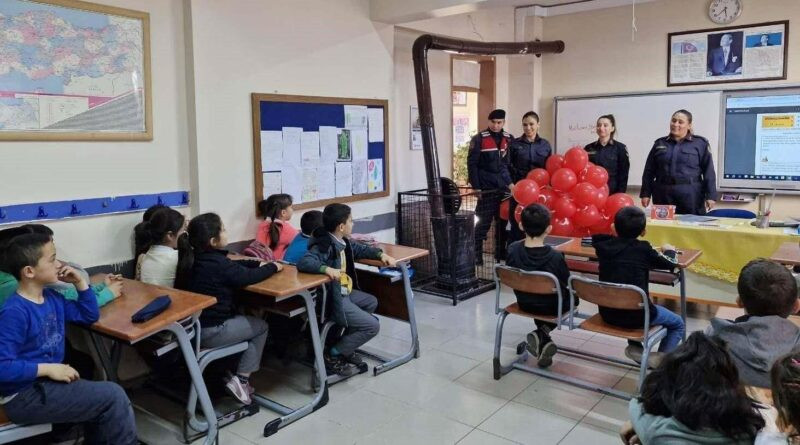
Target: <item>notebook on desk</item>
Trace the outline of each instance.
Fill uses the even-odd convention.
[[[676,220],[687,222],[707,222],[716,221],[718,218],[707,216],[696,215],[690,214],[682,214],[676,216]]]
[[[554,248],[568,243],[572,241],[572,238],[568,237],[555,236],[551,236],[547,235],[544,240],[544,244],[548,246],[554,247]]]

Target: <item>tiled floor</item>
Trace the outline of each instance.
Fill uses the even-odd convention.
[[[376,377],[369,372],[331,387],[329,405],[266,438],[262,437],[263,426],[277,415],[264,409],[258,414],[228,426],[221,431],[220,444],[255,444],[530,444],[619,444],[618,429],[627,418],[627,402],[516,370],[497,381],[492,378],[492,353],[496,321],[493,293],[484,294],[453,307],[448,300],[418,293],[416,302],[421,348],[421,358]],[[271,368],[261,371],[253,381],[261,393],[291,406],[298,406],[310,397],[308,369],[298,365],[283,366],[268,358]],[[637,373],[621,368],[578,359],[561,354],[556,356],[552,370],[628,391],[635,388]],[[583,331],[564,331],[553,334],[558,345],[622,357],[624,341]],[[406,324],[382,318],[381,334],[368,345],[372,349],[396,353],[408,348],[410,335]],[[180,443],[174,428],[141,413],[136,414],[142,439],[151,445]],[[503,339],[505,362],[513,356],[513,348],[532,327],[529,320],[511,316],[507,319]],[[709,322],[690,318],[689,329],[703,329]],[[501,304],[513,302],[513,296],[504,293]],[[585,304],[581,311],[592,313],[597,310]],[[182,415],[176,407],[175,419]]]

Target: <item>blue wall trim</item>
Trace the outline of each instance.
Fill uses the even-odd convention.
[[[115,213],[140,212],[158,203],[172,207],[180,207],[189,205],[190,196],[188,191],[176,191],[152,194],[131,195],[38,203],[11,205],[6,206],[0,205],[0,225],[36,221],[53,220],[101,215]]]

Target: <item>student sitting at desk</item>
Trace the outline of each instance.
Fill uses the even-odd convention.
[[[366,366],[355,350],[377,335],[379,331],[379,321],[373,314],[378,305],[376,297],[358,289],[354,261],[361,259],[377,259],[390,266],[396,266],[396,260],[380,250],[349,239],[354,225],[350,207],[343,204],[336,203],[327,205],[323,212],[323,227],[317,229],[309,242],[309,249],[296,266],[299,271],[309,273],[324,273],[334,280],[330,287],[333,312],[332,317],[337,324],[346,328],[346,332],[325,356],[326,369],[332,373],[345,376],[351,375],[356,372],[350,365],[354,365],[360,368]]]
[[[17,236],[10,241],[3,257],[3,268],[10,271],[19,282],[19,287],[0,310],[0,400],[9,419],[18,424],[62,423],[84,423],[87,444],[138,444],[132,406],[123,389],[113,382],[95,382],[81,379],[75,368],[63,364],[65,341],[65,323],[72,322],[88,325],[99,320],[99,311],[95,294],[81,275],[71,267],[63,265],[56,259],[56,250],[51,238],[46,234],[32,233]],[[79,293],[77,301],[66,300],[57,292],[45,287],[58,281],[74,285]]]
[[[282,260],[287,248],[297,234],[297,230],[291,225],[290,221],[293,214],[292,202],[292,197],[287,194],[274,194],[263,200],[258,203],[258,209],[259,215],[265,219],[260,224],[256,236],[256,240],[271,249],[275,259]]]
[[[743,267],[739,275],[737,304],[745,309],[745,315],[732,321],[717,318],[713,318],[706,332],[710,335],[716,335],[728,343],[729,350],[738,369],[743,384],[751,386],[770,387],[770,369],[776,358],[790,352],[800,344],[800,328],[786,317],[800,310],[797,283],[789,271],[781,265],[764,259],[755,259]]]
[[[169,287],[175,287],[178,280],[178,287],[186,287],[186,276],[176,277],[177,270],[186,270],[186,268],[178,266],[178,262],[187,260],[187,250],[191,248],[185,235],[187,226],[185,218],[180,212],[167,207],[157,210],[150,219],[139,224],[136,229],[138,234],[137,242],[142,243],[135,250],[145,252],[137,257],[135,278],[141,282]]]
[[[526,206],[521,215],[520,229],[525,235],[525,239],[513,243],[508,247],[507,265],[526,271],[548,272],[556,276],[561,287],[562,309],[566,313],[570,308],[568,282],[570,273],[563,254],[544,244],[544,238],[551,232],[550,213],[547,208],[539,204]],[[548,334],[556,328],[556,324],[537,320],[535,330],[527,335],[527,348],[531,355],[538,359],[537,366],[546,367],[552,365],[552,357],[557,353],[557,347]],[[558,315],[558,303],[556,294],[544,295],[515,291],[519,307],[524,311],[544,315]],[[578,304],[577,297],[574,304]]]
[[[645,234],[646,220],[644,212],[639,208],[631,206],[622,208],[616,213],[613,228],[618,236],[602,235],[593,235],[592,242],[597,254],[599,265],[599,279],[603,281],[637,286],[649,296],[649,270],[654,269],[674,269],[677,265],[675,248],[669,245],[664,245],[661,253],[652,248],[649,242],[637,238]],[[685,328],[682,318],[662,306],[655,305],[648,298],[650,326],[662,325],[667,329],[667,335],[661,342],[658,349],[659,353],[669,352],[677,346],[683,336]],[[600,306],[599,312],[604,322],[624,328],[641,329],[644,325],[644,310],[615,309]],[[634,361],[640,362],[643,349],[640,343],[630,342],[624,353]],[[661,354],[654,353],[649,356],[654,367],[661,358]]]
[[[213,213],[197,215],[189,224],[187,231],[192,250],[188,254],[192,257],[184,263],[183,267],[189,268],[186,290],[218,298],[217,303],[201,312],[201,345],[210,349],[248,341],[248,347],[241,355],[235,375],[227,379],[225,390],[242,403],[249,405],[252,401],[251,396],[253,390],[249,383],[250,374],[260,369],[261,358],[266,341],[268,327],[265,321],[257,317],[238,315],[234,302],[234,295],[237,290],[264,280],[283,269],[279,263],[266,263],[253,260],[231,260],[224,249],[228,243],[226,229],[219,216]],[[179,270],[178,275],[187,273]]]
[[[305,254],[308,249],[308,243],[314,231],[323,226],[323,213],[317,210],[311,210],[306,212],[302,215],[300,223],[301,227],[301,233],[297,234],[288,247],[284,256],[284,261],[291,264],[296,264]]]

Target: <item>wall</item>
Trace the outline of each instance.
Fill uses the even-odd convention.
[[[392,99],[392,26],[370,22],[368,0],[269,2],[269,6],[261,0],[240,0],[233,8],[229,3],[212,0],[191,1],[192,35],[196,113],[196,130],[197,210],[218,212],[226,223],[231,241],[252,238],[255,233],[253,159],[250,92],[306,95]],[[393,212],[398,177],[402,175],[404,148],[393,144],[397,127],[390,124],[391,196],[380,199],[351,203],[356,217]],[[298,225],[301,212],[297,212],[295,220]]]
[[[3,182],[0,192],[0,204],[15,204],[182,190],[189,190],[188,147],[182,4],[182,0],[161,0],[157,2],[144,2],[133,0],[99,0],[103,4],[148,12],[150,16],[153,116],[153,140],[145,142],[2,142],[1,149],[0,176]],[[55,231],[59,257],[88,266],[123,262],[133,257],[130,237],[133,227],[141,218],[141,213],[132,213],[46,222]]]
[[[563,54],[550,56],[542,63],[542,98],[538,105],[543,115],[543,133],[552,135],[553,124],[553,96],[666,90],[667,57],[665,53],[667,34],[671,32],[717,27],[707,17],[708,2],[693,0],[669,0],[636,5],[636,22],[638,30],[635,41],[631,42],[631,10],[630,6],[543,18],[543,35],[545,40],[564,40],[567,48]],[[741,25],[800,17],[800,2],[793,0],[744,0],[743,15],[732,25]],[[775,86],[785,83],[800,83],[800,58],[794,57],[792,49],[800,47],[800,34],[791,30],[793,22],[790,26],[789,41],[788,80],[784,82],[749,83],[673,88],[669,91],[715,88]],[[784,197],[777,198],[773,210],[779,218],[797,213],[797,198]],[[738,204],[740,208],[755,209],[755,204],[744,205]],[[664,133],[668,133],[668,122],[664,122]],[[736,206],[726,203],[725,207]]]

